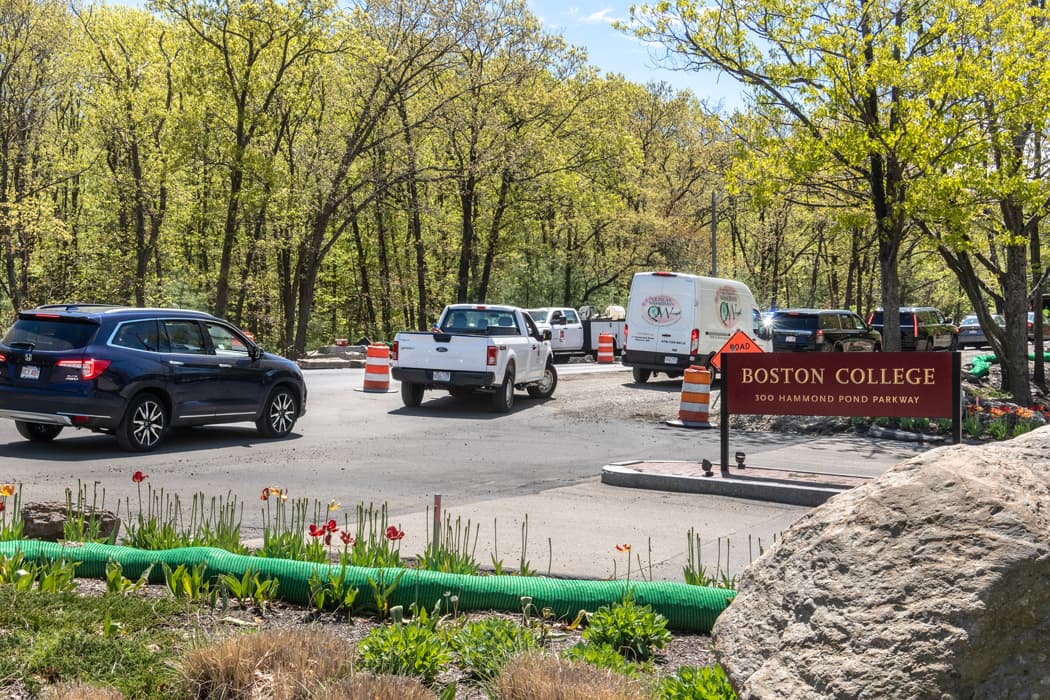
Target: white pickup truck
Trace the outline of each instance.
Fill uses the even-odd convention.
[[[625,344],[625,310],[618,306],[609,306],[601,316],[593,314],[592,307],[582,307],[578,313],[575,309],[564,307],[546,307],[526,310],[541,330],[549,329],[551,333],[551,345],[557,361],[565,361],[573,355],[590,355],[597,359],[599,339],[600,334],[610,334],[613,338],[613,355],[619,355]]]
[[[550,332],[540,331],[529,315],[520,309],[509,306],[458,304],[445,307],[434,331],[403,331],[394,336],[392,376],[400,382],[403,404],[408,407],[419,407],[426,389],[446,390],[454,396],[464,396],[476,391],[492,392],[492,409],[507,413],[513,404],[515,388],[525,388],[532,397],[549,398],[555,390],[557,379],[550,342]]]

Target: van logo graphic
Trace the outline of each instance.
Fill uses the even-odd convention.
[[[642,306],[647,320],[652,324],[660,326],[675,324],[681,317],[682,310],[678,300],[673,297],[665,295],[655,295],[643,299]]]
[[[737,319],[743,314],[743,309],[736,289],[728,286],[722,286],[716,292],[715,299],[719,315],[719,319],[722,325],[727,328],[732,328],[738,324]]]

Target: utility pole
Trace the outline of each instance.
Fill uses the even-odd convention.
[[[711,197],[711,277],[717,277],[717,193],[712,190]]]

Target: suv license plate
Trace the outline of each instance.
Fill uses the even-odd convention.
[[[451,373],[450,371],[433,371],[433,381],[438,382],[449,382]]]
[[[677,358],[672,356],[665,356],[664,358],[664,362],[665,364],[669,364],[676,365],[677,363]]]
[[[785,336],[785,342],[794,343],[796,340],[796,336],[788,335],[789,336]]]
[[[25,365],[21,367],[20,376],[21,379],[30,379],[34,380],[39,379],[40,374],[40,370],[39,366]]]

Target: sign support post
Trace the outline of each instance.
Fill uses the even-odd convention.
[[[728,475],[729,461],[729,404],[727,394],[728,388],[726,380],[729,370],[731,353],[726,353],[721,357],[722,369],[719,374],[720,404],[720,453],[721,471],[724,476]]]

